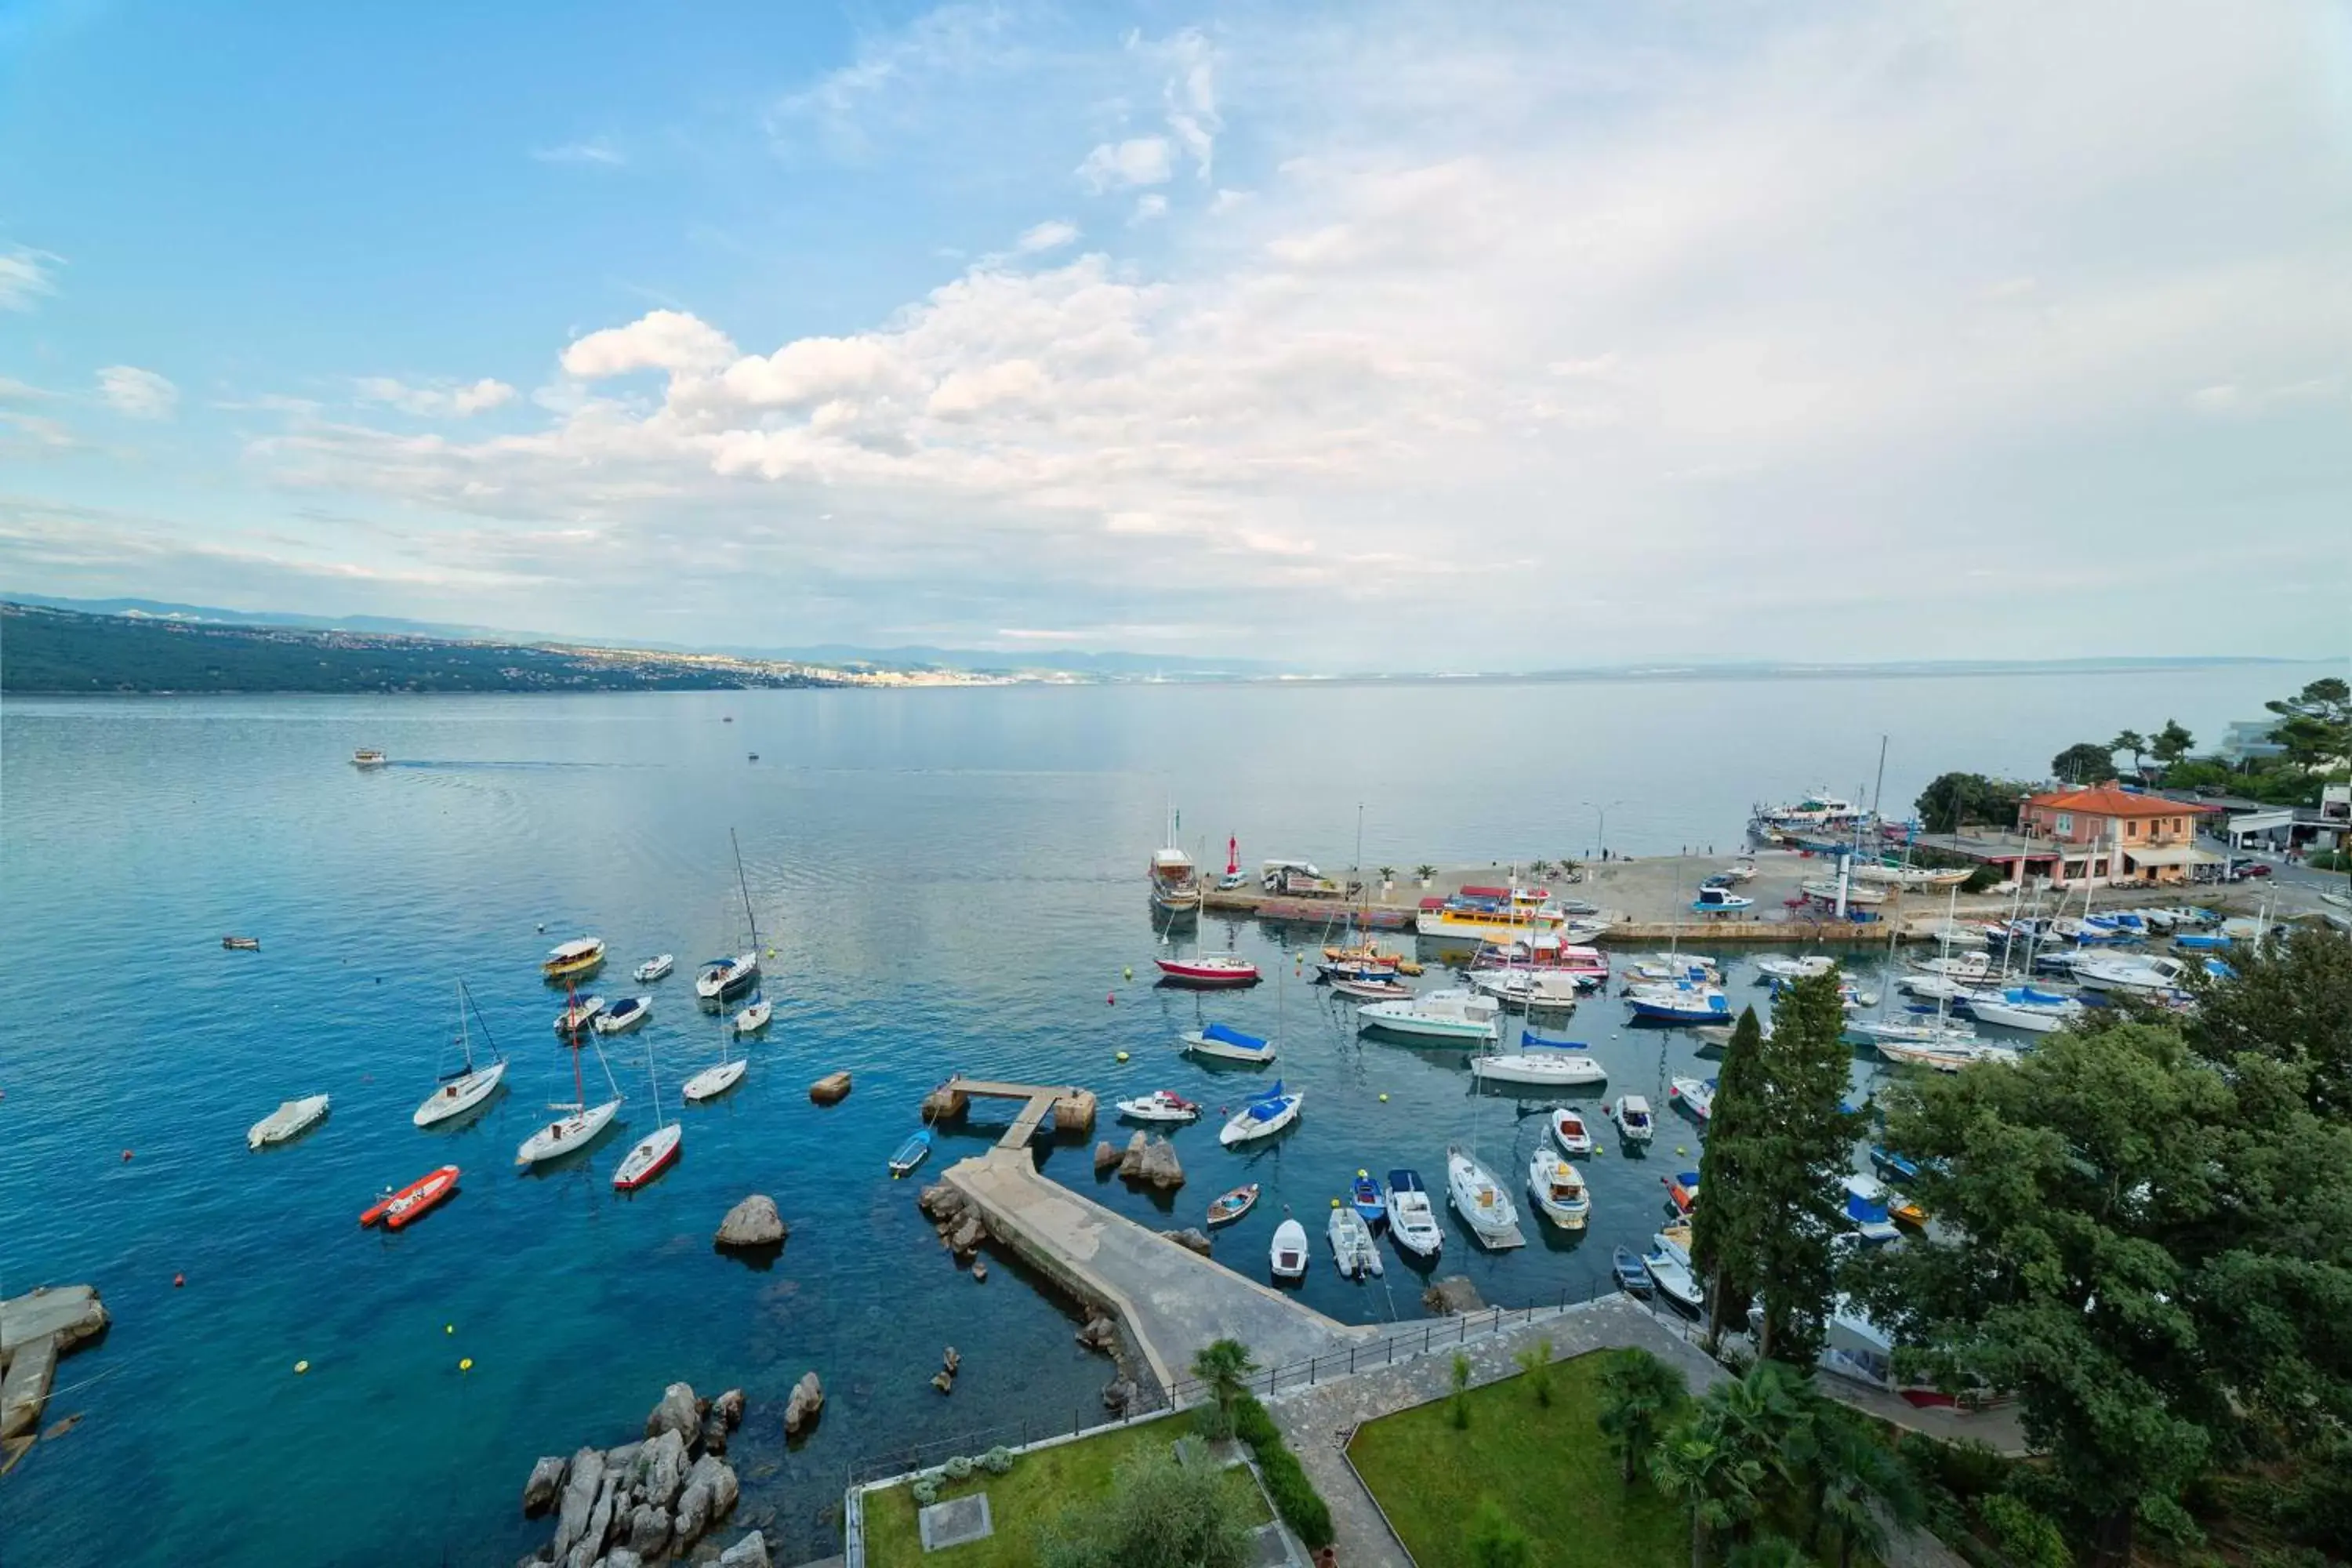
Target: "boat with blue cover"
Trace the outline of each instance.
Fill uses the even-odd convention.
[[[1303,1091],[1287,1091],[1279,1079],[1265,1096],[1253,1101],[1233,1117],[1220,1131],[1219,1140],[1223,1146],[1230,1147],[1268,1137],[1295,1123],[1303,1102]]]
[[[1354,1208],[1369,1226],[1377,1227],[1385,1221],[1387,1215],[1385,1196],[1379,1181],[1370,1175],[1368,1170],[1359,1169],[1351,1184],[1350,1200]]]
[[[1223,1024],[1213,1023],[1199,1030],[1182,1036],[1184,1051],[1195,1056],[1256,1065],[1270,1063],[1276,1059],[1276,1047],[1273,1040],[1255,1037]]]
[[[889,1159],[888,1165],[894,1178],[904,1177],[920,1165],[931,1152],[933,1130],[927,1126],[908,1137]]]
[[[1732,1022],[1733,1016],[1727,998],[1719,989],[1679,984],[1636,986],[1627,991],[1625,998],[1635,1018],[1668,1024],[1706,1024]]]
[[[1843,1213],[1848,1223],[1853,1226],[1865,1246],[1882,1245],[1896,1238],[1901,1233],[1889,1215],[1885,1191],[1876,1181],[1867,1176],[1851,1175],[1844,1179],[1842,1189]]]
[[[1873,1145],[1868,1153],[1874,1166],[1891,1181],[1906,1182],[1916,1178],[1918,1172],[1917,1164],[1906,1156],[1880,1145]]]

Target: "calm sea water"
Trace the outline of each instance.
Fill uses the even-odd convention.
[[[745,693],[583,698],[11,701],[0,724],[1,1295],[44,1282],[95,1282],[117,1320],[105,1342],[66,1362],[47,1418],[86,1417],[0,1482],[0,1560],[12,1564],[509,1563],[546,1534],[519,1519],[519,1488],[535,1455],[629,1438],[667,1380],[749,1390],[743,1519],[770,1521],[796,1557],[824,1549],[846,1462],[898,1443],[1030,1419],[1043,1428],[1095,1412],[1108,1364],[1076,1349],[1064,1303],[1003,1263],[982,1286],[953,1268],[882,1163],[947,1070],[1090,1084],[1108,1100],[1163,1084],[1222,1108],[1256,1080],[1217,1076],[1171,1054],[1175,1034],[1213,1017],[1283,1036],[1283,1076],[1310,1094],[1301,1128],[1250,1157],[1219,1151],[1211,1121],[1176,1136],[1192,1180],[1171,1205],[1094,1181],[1085,1147],[1055,1152],[1047,1171],[1152,1224],[1195,1223],[1209,1196],[1246,1178],[1269,1185],[1256,1214],[1219,1237],[1219,1254],[1255,1275],[1284,1205],[1316,1222],[1355,1168],[1415,1164],[1441,1185],[1444,1145],[1470,1140],[1517,1184],[1543,1121],[1471,1089],[1460,1056],[1357,1039],[1346,1014],[1299,984],[1206,1000],[1148,985],[1154,937],[1140,876],[1172,799],[1188,841],[1348,864],[1362,803],[1365,864],[1503,860],[1587,851],[1605,804],[1610,845],[1629,853],[1734,842],[1751,799],[1867,785],[1887,733],[1890,803],[1950,765],[2032,773],[2070,741],[2176,717],[2209,735],[2307,676],[2278,668],[2061,678]],[[552,942],[589,931],[613,944],[604,994],[625,994],[638,955],[677,953],[646,1030],[606,1047],[629,1126],[572,1167],[519,1176],[511,1151],[572,1083],[536,962]],[[728,828],[740,834],[777,1015],[739,1092],[693,1111],[679,1166],[634,1197],[611,1191],[610,1167],[653,1120],[648,1055],[666,1097],[720,1044],[689,993],[692,962],[742,940]],[[1612,1245],[1646,1238],[1686,1131],[1672,1128],[1649,1161],[1591,1161],[1592,1230],[1488,1258],[1454,1232],[1443,1264],[1508,1304],[1601,1287]],[[460,1131],[418,1132],[408,1115],[432,1084],[463,977],[510,1060],[510,1093]],[[1651,1094],[1695,1059],[1685,1034],[1627,1029],[1616,1001],[1589,1002],[1566,1032],[1592,1042],[1620,1090]],[[780,1262],[761,1272],[713,1255],[709,1238],[728,1205],[752,1190],[773,1194],[794,1230]],[[373,1194],[447,1161],[467,1171],[460,1197],[397,1237],[355,1227]],[[1417,1275],[1345,1285],[1319,1252],[1306,1299],[1348,1321],[1419,1316]],[[296,1146],[249,1155],[243,1131],[284,1098],[331,1092],[329,1121]],[[780,1439],[782,1394],[812,1368],[831,1392],[817,1436],[789,1453]],[[813,1107],[806,1084],[840,1067],[857,1076],[845,1104]],[[965,1369],[950,1400],[926,1381],[950,1342]],[[1229,934],[1269,964],[1290,962],[1253,925]],[[945,1137],[927,1177],[988,1137]],[[362,774],[344,759],[373,743],[396,761]],[[259,954],[222,952],[225,931],[259,935]]]

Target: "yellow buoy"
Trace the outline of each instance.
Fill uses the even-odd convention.
[[[310,1367],[310,1362],[305,1358],[295,1363],[293,1370],[298,1374],[306,1374]]]
[[[470,1357],[461,1359],[458,1364],[458,1369],[462,1372],[469,1372],[474,1363]]]
[[[1389,1100],[1389,1094],[1385,1092],[1381,1092],[1378,1098],[1381,1102],[1385,1103]]]
[[[445,1324],[445,1335],[454,1334],[454,1324]]]
[[[1334,1196],[1330,1201],[1330,1207],[1336,1210],[1340,1207],[1341,1200]]]
[[[1131,981],[1133,977],[1133,971],[1131,966],[1127,966],[1123,971],[1123,978]]]
[[[1125,1050],[1120,1050],[1116,1055],[1116,1059],[1122,1064],[1129,1059],[1129,1053]]]
[[[1685,1155],[1687,1152],[1686,1147],[1678,1145],[1675,1150],[1675,1153],[1679,1156]]]

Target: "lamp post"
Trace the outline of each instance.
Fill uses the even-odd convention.
[[[1626,800],[1619,799],[1601,804],[1586,801],[1580,803],[1584,807],[1594,810],[1599,816],[1596,830],[1597,850],[1604,858],[1606,848],[1606,814],[1609,809],[1630,803]]]

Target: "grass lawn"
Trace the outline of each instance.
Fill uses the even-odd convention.
[[[1013,1471],[1000,1479],[980,1471],[965,1482],[942,1484],[940,1500],[987,1490],[995,1533],[987,1540],[927,1555],[922,1550],[917,1520],[919,1510],[906,1485],[867,1495],[865,1506],[866,1556],[873,1568],[916,1568],[935,1563],[945,1568],[1014,1568],[1033,1562],[1039,1531],[1072,1505],[1108,1495],[1116,1466],[1130,1454],[1148,1448],[1165,1448],[1193,1431],[1192,1420],[1181,1415],[1020,1457]],[[1227,1472],[1226,1483],[1245,1504],[1244,1515],[1253,1525],[1271,1521],[1272,1513],[1246,1469]]]
[[[1466,1532],[1482,1498],[1490,1496],[1535,1540],[1538,1568],[1682,1567],[1689,1559],[1686,1517],[1642,1479],[1627,1489],[1597,1423],[1604,1354],[1589,1354],[1552,1367],[1552,1405],[1540,1408],[1520,1376],[1470,1392],[1471,1424],[1465,1431],[1453,1427],[1444,1400],[1370,1422],[1357,1433],[1349,1455],[1422,1568],[1468,1568]]]

